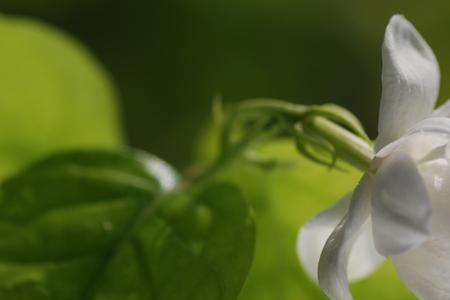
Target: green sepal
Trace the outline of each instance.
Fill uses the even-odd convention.
[[[332,121],[334,121],[343,125],[358,136],[368,142],[371,142],[370,138],[366,134],[362,125],[356,116],[348,110],[340,106],[330,103],[322,105],[316,105],[308,107],[308,113],[314,115],[319,115],[324,117]]]

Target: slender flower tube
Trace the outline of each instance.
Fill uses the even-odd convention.
[[[301,228],[298,238],[298,254],[306,272],[319,281],[320,286],[332,300],[352,300],[347,281],[363,277],[375,270],[386,257],[391,257],[399,276],[415,295],[422,299],[450,299],[450,101],[433,111],[438,93],[440,76],[438,64],[432,50],[413,26],[403,16],[395,15],[391,19],[386,29],[382,52],[383,65],[382,78],[382,93],[378,128],[379,134],[375,143],[374,156],[369,167],[354,190],[332,207],[319,214]]]

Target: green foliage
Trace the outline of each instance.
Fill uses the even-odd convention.
[[[61,32],[47,25],[24,18],[9,17],[1,15],[0,20],[0,35],[2,39],[0,46],[0,127],[2,131],[0,138],[0,179],[34,160],[57,150],[79,147],[115,147],[120,143],[121,139],[116,108],[116,96],[108,76],[93,57],[77,42]]]
[[[240,186],[246,197],[255,209],[257,234],[256,238],[255,259],[240,300],[269,300],[273,299],[296,300],[312,300],[327,299],[315,283],[310,280],[302,270],[296,252],[296,238],[301,225],[334,202],[353,188],[360,177],[360,173],[343,164],[344,172],[318,165],[300,156],[295,150],[291,141],[277,141],[258,150],[261,155],[289,160],[294,164],[290,169],[285,167],[271,172],[239,161],[219,174],[220,179]],[[375,300],[379,299],[394,300],[416,299],[402,284],[390,262],[383,265],[378,271],[365,279],[351,285],[355,299]],[[211,131],[199,141],[197,152],[201,161],[208,161],[214,156],[217,137]]]
[[[160,249],[158,257],[153,258],[153,262],[157,264],[155,273],[158,277],[159,286],[163,287],[155,299],[175,300],[180,299],[221,299],[226,300],[237,299],[248,273],[253,258],[254,242],[254,230],[253,217],[240,191],[230,184],[213,184],[202,187],[192,195],[181,194],[165,202],[170,205],[165,209],[160,221],[166,219],[166,225],[171,224],[173,235],[165,246]],[[159,228],[154,224],[148,224],[154,228]]]
[[[236,299],[245,279],[253,254],[254,229],[252,215],[239,190],[229,184],[216,183],[194,187],[189,190],[174,190],[170,192],[159,183],[175,182],[177,175],[160,161],[142,154],[106,151],[80,151],[57,155],[41,162],[0,184],[0,299],[17,300],[32,300],[143,299],[175,300],[180,299]]]

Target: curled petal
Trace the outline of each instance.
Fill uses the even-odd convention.
[[[400,137],[417,122],[431,115],[438,94],[440,75],[438,63],[432,50],[410,22],[400,15],[395,15],[391,19],[386,29],[382,54],[383,61],[382,82],[382,93],[378,127],[379,135],[375,144],[376,151]]]
[[[413,159],[417,161],[421,160],[434,149],[446,145],[450,139],[450,118],[436,117],[428,118],[418,123],[403,136],[395,141],[385,146],[375,154],[371,169],[377,169],[383,160],[394,152],[399,150],[408,152]]]
[[[321,252],[327,240],[335,228],[347,212],[352,194],[349,193],[334,205],[321,213],[304,225],[300,230],[297,241],[297,250],[302,265],[307,274],[313,279],[317,281],[318,265]],[[385,259],[377,253],[374,246],[372,231],[370,221],[367,221],[352,249],[350,256],[347,270],[349,280],[352,281],[363,278],[373,272],[380,264]]]
[[[370,208],[370,195],[372,188],[372,180],[368,174],[365,174],[354,191],[348,212],[334,230],[327,241],[320,257],[318,272],[318,277],[320,286],[331,299],[340,300],[349,300],[353,298],[348,288],[347,267],[351,250],[361,232],[363,226],[369,218]]]
[[[431,117],[423,120],[417,123],[412,129],[407,132],[407,135],[411,135],[417,133],[430,133],[446,135],[450,135],[450,120],[449,118],[441,117]]]
[[[406,152],[400,151],[395,151],[392,155],[385,160],[376,174],[374,184],[374,191],[372,201],[372,218],[374,239],[376,248],[381,255],[388,256],[397,255],[418,246],[429,237],[431,228],[431,205],[425,184],[411,157]]]

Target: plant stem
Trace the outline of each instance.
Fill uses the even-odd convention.
[[[246,151],[255,141],[272,137],[289,128],[293,123],[298,122],[306,129],[313,131],[315,135],[323,138],[322,144],[335,149],[335,154],[341,159],[346,161],[358,169],[365,171],[369,168],[374,154],[372,148],[364,131],[355,117],[345,110],[335,106],[329,105],[323,107],[305,106],[274,99],[253,99],[238,105],[231,110],[227,118],[223,123],[220,138],[220,155],[207,170],[194,178],[191,182],[197,182],[212,176],[221,170]],[[246,113],[256,113],[263,113],[260,117],[258,125],[249,132],[237,143],[231,142],[231,137],[234,127]],[[269,131],[266,127],[272,120],[276,120],[275,125]],[[354,130],[356,134],[342,126],[342,123]],[[341,125],[331,121],[336,118]],[[311,160],[314,156],[308,156]]]
[[[262,137],[265,133],[259,132],[259,134],[254,134],[244,139],[240,142],[236,144],[225,152],[222,152],[215,161],[211,164],[207,170],[196,177],[191,182],[196,183],[214,175],[230,164],[230,163],[240,155],[254,142]]]
[[[374,154],[371,145],[358,136],[323,117],[316,116],[307,120],[307,126],[317,134],[323,137],[332,144],[336,149],[339,157],[343,159],[362,171],[366,171],[370,166]]]

